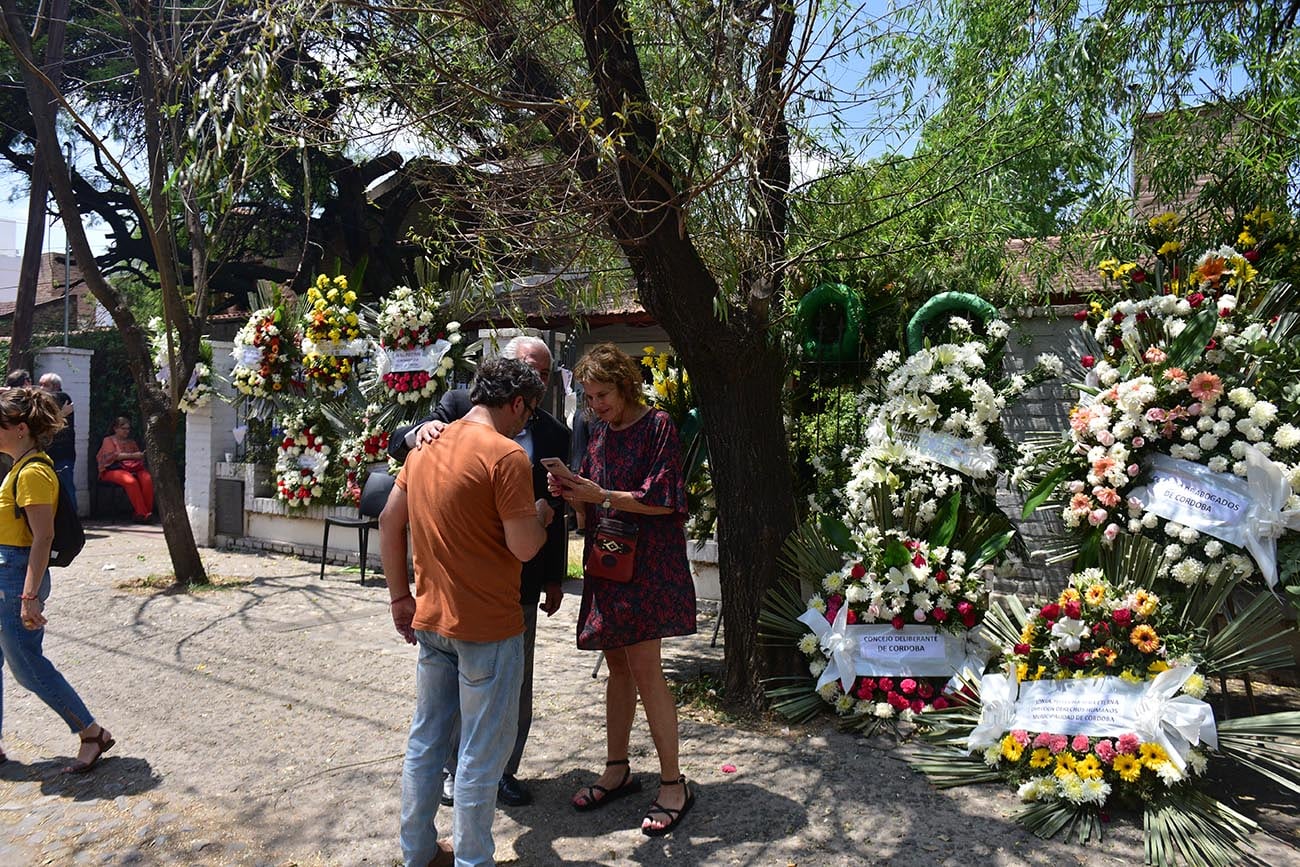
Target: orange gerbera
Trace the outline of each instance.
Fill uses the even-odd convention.
[[[1117,654],[1112,648],[1105,646],[1096,648],[1093,652],[1093,657],[1102,662],[1108,667],[1113,666],[1117,658]]]
[[[1149,654],[1157,651],[1161,645],[1161,640],[1156,632],[1150,625],[1140,624],[1131,631],[1129,640],[1140,652]]]

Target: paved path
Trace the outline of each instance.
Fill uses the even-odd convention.
[[[94,774],[68,779],[56,773],[77,746],[54,714],[5,676],[5,748],[12,760],[0,768],[0,865],[141,864],[393,865],[399,861],[396,835],[401,756],[410,715],[414,653],[392,631],[381,586],[358,587],[355,571],[329,570],[321,583],[313,563],[278,556],[204,551],[211,574],[252,579],[236,588],[185,595],[131,589],[123,585],[170,571],[159,528],[128,526],[96,529],[74,569],[56,571],[46,649],[119,742]],[[570,792],[589,780],[604,758],[600,684],[589,676],[595,657],[573,649],[576,584],[557,615],[539,627],[537,718],[522,771],[538,798],[533,806],[498,810],[495,829],[500,863],[527,865],[920,865],[1133,863],[1141,842],[1133,825],[1117,821],[1104,846],[1085,850],[1029,837],[1006,818],[1017,806],[1012,795],[990,786],[938,793],[906,766],[899,748],[884,740],[865,741],[822,726],[788,729],[778,722],[753,732],[694,718],[682,720],[683,771],[698,785],[699,803],[680,831],[656,841],[637,831],[649,794],[585,815],[566,806]],[[721,650],[707,647],[713,621],[705,619],[698,637],[668,642],[670,677],[685,679],[720,668]],[[647,731],[640,721],[633,736],[633,766],[649,787],[655,772]],[[1259,855],[1273,864],[1295,862],[1296,850],[1263,838]],[[1265,814],[1296,845],[1295,825]]]

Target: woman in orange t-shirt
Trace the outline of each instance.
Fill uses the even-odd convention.
[[[97,454],[97,462],[100,480],[118,485],[124,489],[130,501],[137,521],[147,521],[151,519],[154,499],[152,478],[144,463],[144,454],[136,442],[130,438],[131,426],[129,420],[124,417],[117,417],[114,421],[110,434],[105,437]]]

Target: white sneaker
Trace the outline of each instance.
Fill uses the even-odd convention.
[[[439,802],[444,806],[454,806],[454,785],[455,779],[453,774],[445,774],[442,783],[442,794]]]

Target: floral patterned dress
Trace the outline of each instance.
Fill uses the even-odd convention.
[[[578,621],[577,644],[580,649],[609,650],[657,638],[694,634],[696,630],[696,599],[686,554],[684,526],[688,510],[682,466],[681,448],[677,431],[666,411],[652,409],[628,428],[613,432],[605,422],[594,421],[579,473],[607,490],[632,491],[640,503],[673,509],[669,514],[647,515],[611,510],[611,517],[637,524],[639,528],[632,581],[622,583],[586,576]],[[585,527],[593,529],[604,511],[599,504],[586,504]],[[587,533],[583,562],[590,553],[592,533]]]

